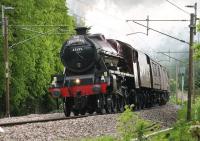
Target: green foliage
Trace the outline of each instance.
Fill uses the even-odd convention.
[[[64,41],[70,37],[74,32],[74,22],[73,18],[67,15],[67,9],[65,0],[55,1],[57,0],[19,0],[15,1],[11,0],[2,0],[0,4],[8,5],[14,7],[15,9],[9,12],[7,10],[6,14],[8,17],[10,25],[67,25],[67,27],[41,26],[13,26],[9,27],[9,46],[21,42],[27,39],[30,39],[9,49],[10,59],[11,87],[11,96],[12,114],[18,115],[19,114],[25,114],[31,112],[38,112],[39,108],[48,109],[48,105],[55,105],[54,101],[49,100],[48,87],[51,80],[51,75],[57,73],[62,72],[63,68],[59,56],[59,52],[62,45]],[[0,68],[0,99],[3,93],[3,68]],[[1,57],[0,59],[0,66],[3,61]],[[0,54],[3,54],[2,50],[0,48]],[[49,103],[45,102],[48,101]]]
[[[196,90],[195,88],[196,92],[195,90],[196,94],[196,95],[200,94],[200,61],[196,62],[194,66],[195,70],[194,76],[195,74],[195,80],[194,78],[195,81]]]
[[[196,101],[195,104],[193,102],[192,107],[192,121],[199,121],[200,123],[200,98],[198,98],[194,101]],[[187,107],[186,103],[185,103],[182,108],[178,111],[178,120],[181,121],[186,121],[187,111]]]
[[[185,103],[180,110],[178,112],[178,120],[185,121],[186,121],[187,113],[187,105]]]
[[[197,60],[198,59],[200,59],[200,44],[199,43],[195,43],[193,46],[194,50],[195,50],[194,54],[194,58]]]
[[[172,95],[176,93],[176,81],[174,79],[170,79],[170,91]]]
[[[124,140],[127,141],[134,137],[135,136],[136,136],[134,132],[135,132],[136,129],[135,128],[136,121],[138,118],[138,116],[134,114],[133,114],[132,110],[128,107],[126,106],[125,110],[120,116],[118,120],[118,129],[119,131],[122,135]]]
[[[200,140],[200,123],[199,125],[195,125],[190,127],[189,132],[191,133],[192,137],[196,138],[198,141]]]
[[[170,98],[169,102],[173,104],[181,105],[184,103],[186,103],[186,100],[185,102],[184,100],[182,104],[182,100],[181,100],[179,97],[177,101],[176,99],[176,95],[171,95]]]
[[[198,98],[195,103],[195,104],[192,105],[192,120],[191,122],[187,122],[186,120],[187,110],[187,105],[185,104],[178,112],[178,120],[174,126],[173,130],[170,131],[165,133],[160,134],[156,136],[151,139],[153,141],[196,141],[199,139],[200,121],[200,98]]]
[[[176,96],[175,95],[171,95],[170,98],[169,102],[175,104],[176,104]]]
[[[125,141],[129,141],[131,138],[135,138],[137,137],[139,141],[143,141],[144,140],[143,137],[144,133],[148,131],[148,130],[145,129],[150,125],[150,123],[140,118],[134,113],[133,113],[131,108],[127,106],[126,105],[125,110],[120,116],[118,120],[118,129],[121,134],[123,139],[121,140]]]
[[[194,115],[193,113],[194,117],[193,115],[193,120],[196,121],[200,122],[200,98],[197,98],[195,104],[191,105],[194,107],[192,108]]]
[[[170,131],[163,133],[159,134],[155,136],[150,139],[152,141],[195,141],[197,140],[193,139],[189,131],[189,128],[190,126],[184,123],[184,124],[182,123],[177,124],[171,131]]]
[[[172,140],[179,139],[181,141],[186,141],[191,139],[190,133],[188,132],[189,128],[189,124],[180,120],[180,121],[177,122],[172,132],[170,139]]]
[[[113,137],[107,136],[101,136],[103,137],[92,138],[88,138],[81,140],[84,141],[116,141],[117,139]]]
[[[187,106],[186,104],[182,107],[183,108],[179,110],[178,115],[178,120],[174,127],[174,128],[171,134],[171,138],[175,141],[178,139],[181,141],[192,141],[196,139],[192,139],[192,134],[188,131],[190,130],[190,126],[193,124],[199,123],[200,121],[200,99],[197,99],[195,104],[192,104],[192,121],[191,123],[186,121],[187,110]]]
[[[193,47],[195,51],[194,50],[194,55],[195,59],[200,59],[200,44],[199,43],[195,43],[193,46]],[[200,21],[199,24],[197,26],[197,31],[200,32]]]

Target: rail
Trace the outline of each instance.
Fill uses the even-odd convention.
[[[38,123],[42,122],[57,121],[61,120],[74,119],[86,117],[91,116],[93,115],[80,115],[82,116],[78,116],[66,117],[61,117],[57,118],[59,117],[53,118],[40,119],[34,120],[30,120],[22,121],[12,122],[0,123],[0,127],[5,127],[17,125],[20,125],[32,123]]]

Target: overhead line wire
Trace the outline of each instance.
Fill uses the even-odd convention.
[[[21,24],[23,25],[8,25],[11,27],[68,27],[70,25],[25,25]]]
[[[144,25],[133,20],[130,20],[133,22],[137,24],[146,28],[148,28],[148,29],[161,34],[169,37],[184,43],[189,44],[189,43],[183,40],[179,39],[176,37],[170,35],[157,30],[146,26],[147,25]]]
[[[31,37],[17,43],[14,43],[14,44],[10,46],[10,48],[14,48],[13,47],[28,41],[38,37],[50,34],[54,32],[56,32],[54,31],[60,29],[58,28],[51,30],[46,32],[40,33]]]
[[[181,8],[172,2],[168,0],[164,0],[166,1],[172,5],[180,10],[185,13],[190,15],[190,13]]]

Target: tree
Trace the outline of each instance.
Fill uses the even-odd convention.
[[[18,43],[27,39],[31,39],[27,41],[12,47],[9,51],[10,56],[11,84],[11,92],[12,113],[16,115],[20,113],[37,112],[39,107],[38,106],[46,103],[48,96],[48,88],[51,79],[51,75],[57,72],[62,72],[63,68],[60,62],[59,53],[61,47],[64,41],[70,37],[74,32],[74,22],[73,17],[67,15],[67,9],[66,5],[65,0],[58,1],[54,0],[20,0],[16,1],[10,0],[4,0],[0,3],[2,4],[11,6],[15,8],[13,12],[9,13],[9,24],[14,26],[9,27],[9,42],[10,46],[16,43]],[[0,82],[0,97],[2,94],[3,86]],[[68,25],[66,26],[47,26],[49,25]],[[3,69],[0,69],[0,72],[3,72]],[[1,74],[0,78],[4,77]],[[29,25],[27,26],[21,26],[23,25]],[[2,53],[1,49],[0,51],[1,55]],[[2,58],[0,58],[2,64]],[[1,82],[4,79],[0,79]]]
[[[195,76],[195,80],[194,78],[195,82],[195,93],[197,93],[198,95],[199,91],[198,89],[200,88],[200,61],[199,63],[200,55],[200,43],[198,42],[196,43],[195,43],[193,47],[194,49],[194,53],[195,65],[194,63],[195,69],[195,74],[194,72]],[[197,26],[197,31],[200,32],[200,22]]]
[[[195,59],[200,59],[200,43],[195,43],[194,46],[193,45],[195,52],[194,50],[194,55]],[[197,26],[197,31],[200,32],[200,22]]]
[[[194,55],[195,59],[199,59],[200,57],[200,44],[199,43],[195,43],[197,44],[193,44],[195,45],[193,46],[195,50]]]

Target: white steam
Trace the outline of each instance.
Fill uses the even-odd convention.
[[[69,10],[71,14],[77,17],[78,25],[86,24],[86,26],[92,26],[90,33],[100,33],[104,34],[108,38],[113,38],[121,40],[133,45],[134,47],[147,53],[155,57],[155,51],[165,51],[172,50],[170,51],[186,50],[188,49],[188,45],[175,40],[150,30],[149,32],[149,36],[142,34],[134,34],[130,36],[126,36],[126,34],[131,33],[141,32],[146,33],[146,28],[140,26],[131,22],[126,22],[127,19],[146,19],[147,15],[149,15],[151,19],[185,19],[189,20],[189,15],[178,9],[170,4],[165,0],[68,0],[67,2],[70,10]],[[189,42],[189,27],[188,29],[189,22],[150,22],[150,27],[154,28],[160,31],[176,37]],[[184,0],[186,1],[178,0],[171,1],[177,4],[177,5],[190,13],[193,12],[193,9],[186,9],[184,5],[193,4],[197,0]],[[145,22],[139,22],[145,25],[148,24]]]

